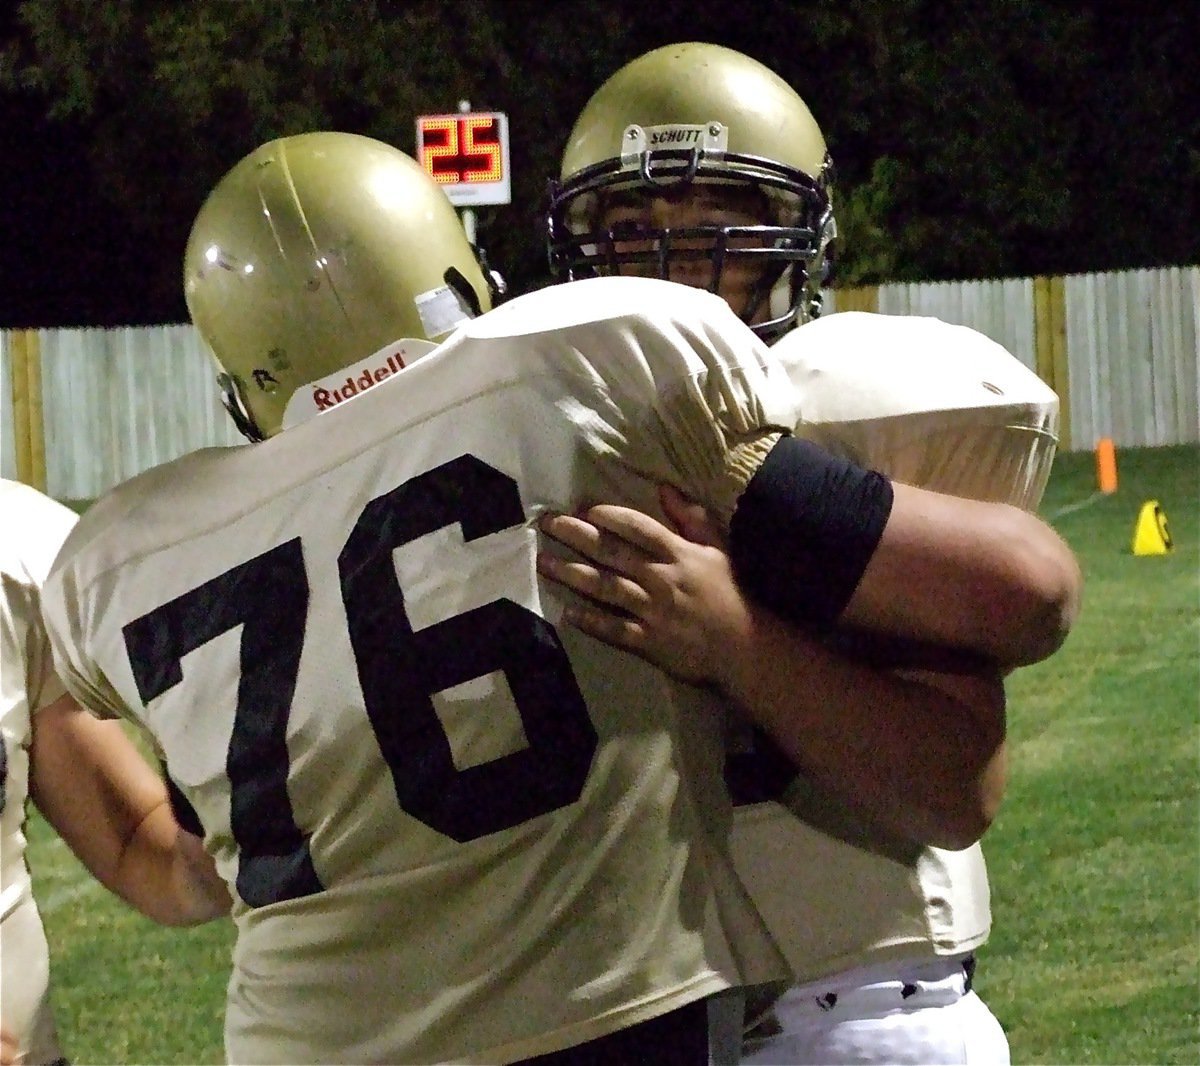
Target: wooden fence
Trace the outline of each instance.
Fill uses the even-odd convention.
[[[976,328],[1005,346],[1056,390],[1063,400],[1061,450],[1090,450],[1104,436],[1120,447],[1168,445],[1200,441],[1200,387],[1198,345],[1200,334],[1200,266],[1058,277],[891,285],[830,292],[825,311],[863,310],[900,315],[930,315]],[[39,486],[59,499],[87,499],[142,470],[199,447],[241,443],[219,400],[209,358],[191,325],[157,327],[0,331],[0,474]]]

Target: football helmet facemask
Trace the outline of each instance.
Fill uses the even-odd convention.
[[[289,402],[301,390],[402,340],[411,341],[397,367],[424,352],[461,322],[490,308],[495,290],[447,197],[415,161],[390,145],[362,136],[337,132],[315,132],[269,141],[236,164],[209,194],[191,229],[184,262],[185,297],[191,318],[214,357],[225,404],[241,432],[253,441],[272,436],[283,427]]]
[[[727,267],[758,265],[746,307],[734,309],[747,321],[766,315],[754,330],[769,341],[820,312],[820,288],[829,270],[829,245],[837,233],[832,210],[832,168],[822,133],[805,103],[788,84],[762,64],[738,52],[712,44],[685,43],[659,48],[625,65],[593,95],[575,124],[564,152],[559,181],[551,181],[547,231],[550,272],[561,281],[604,273],[649,272],[697,285],[697,260],[706,260],[704,283],[716,293]],[[646,204],[653,200],[678,201],[698,185],[710,186],[712,204],[725,195],[739,206],[732,214],[745,216],[748,204],[757,204],[755,224],[726,224],[715,210],[713,219],[672,227],[623,220],[606,226],[602,218],[638,197]]]

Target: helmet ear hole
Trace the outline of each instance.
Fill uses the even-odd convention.
[[[479,297],[466,278],[456,267],[452,266],[445,270],[443,277],[446,285],[450,287],[471,312],[474,318],[483,313]]]

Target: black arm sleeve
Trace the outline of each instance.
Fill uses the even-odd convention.
[[[772,450],[739,499],[730,524],[730,555],[736,577],[748,595],[787,619],[820,629],[832,626],[852,596],[880,540],[891,511],[894,496],[891,482],[884,476],[834,456],[811,442],[784,436]]]

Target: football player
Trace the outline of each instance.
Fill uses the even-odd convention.
[[[651,508],[663,479],[724,511],[795,413],[787,378],[724,303],[709,294],[649,279],[608,279],[531,294],[488,313],[491,293],[452,205],[416,163],[388,145],[346,133],[314,133],[269,142],[232,168],[202,206],[187,244],[184,285],[191,316],[213,351],[227,405],[253,446],[202,450],[131,479],[92,505],[63,549],[45,590],[45,611],[60,672],[71,691],[98,715],[133,719],[151,733],[233,895],[237,938],[226,1009],[226,1051],[231,1062],[709,1063],[737,1058],[741,1007],[730,1024],[731,1050],[709,1035],[708,1001],[729,988],[786,977],[787,969],[732,872],[722,774],[723,711],[716,699],[575,631],[557,630],[563,593],[536,577],[537,515],[605,497]]]
[[[55,673],[40,610],[41,589],[55,554],[76,521],[72,511],[28,486],[0,478],[0,790],[0,934],[3,994],[0,1009],[4,1062],[51,1063],[62,1058],[49,1001],[48,951],[25,857],[26,798],[30,799],[88,869],[105,885],[152,919],[171,925],[193,924],[227,913],[230,901],[198,839],[182,829],[172,814],[164,782],[145,762],[117,722],[101,722],[80,708],[64,690]]]
[[[975,951],[987,938],[990,922],[986,873],[978,843],[940,838],[936,810],[958,777],[976,837],[994,814],[1003,774],[1004,700],[971,699],[970,688],[1055,650],[1077,611],[1080,577],[1072,555],[1053,532],[1027,514],[1039,501],[1053,455],[1057,399],[1009,353],[975,332],[932,320],[846,314],[794,329],[816,315],[833,223],[829,158],[820,131],[803,101],[781,78],[746,56],[713,45],[681,44],[654,51],[624,67],[591,98],[571,134],[549,213],[550,261],[562,277],[637,272],[670,277],[717,291],[761,334],[770,339],[800,391],[802,419],[796,433],[904,483],[959,496],[963,515],[995,514],[997,538],[979,534],[960,544],[983,566],[1018,567],[1022,552],[1046,568],[1027,576],[1044,608],[1014,611],[976,581],[927,583],[915,571],[891,584],[868,619],[852,597],[827,638],[912,682],[960,694],[977,715],[954,720],[935,694],[921,715],[864,687],[834,693],[804,660],[809,634],[791,633],[741,594],[731,575],[753,576],[756,561],[712,551],[722,538],[675,494],[664,496],[675,520],[711,546],[703,552],[648,519],[621,509],[597,508],[590,523],[556,517],[544,526],[600,566],[543,561],[543,571],[593,598],[571,616],[589,632],[644,655],[692,680],[717,682],[742,704],[762,703],[806,717],[809,728],[769,773],[762,753],[730,755],[731,784],[741,795],[733,837],[739,871],[789,959],[797,982],[747,1042],[748,1063],[1008,1061],[1007,1040],[971,987]],[[891,750],[891,773],[863,758],[859,775],[830,773],[829,749]]]
[[[751,533],[768,518],[790,530],[793,486],[832,477],[828,522],[807,515],[803,527],[838,544],[809,611],[838,611],[869,565],[886,575],[924,513],[916,495],[896,503],[886,479],[784,438],[799,416],[785,371],[719,297],[653,278],[605,278],[536,292],[474,319],[491,296],[448,200],[413,161],[385,145],[348,134],[312,134],[270,143],[233,168],[205,202],[190,237],[184,282],[193,319],[214,350],[228,404],[255,447],[200,452],[131,480],[92,506],[63,551],[47,586],[47,616],[65,680],[89,707],[146,724],[195,812],[235,899],[238,939],[227,1007],[226,1050],[234,1061],[613,1061],[705,1062],[728,1055],[710,1032],[705,1000],[730,986],[786,978],[787,969],[732,870],[722,775],[724,710],[716,698],[574,632],[557,633],[561,594],[536,579],[537,515],[605,497],[654,510],[657,481],[670,482]],[[851,685],[863,668],[830,655],[828,676]],[[785,474],[782,499],[757,475],[768,467]]]

